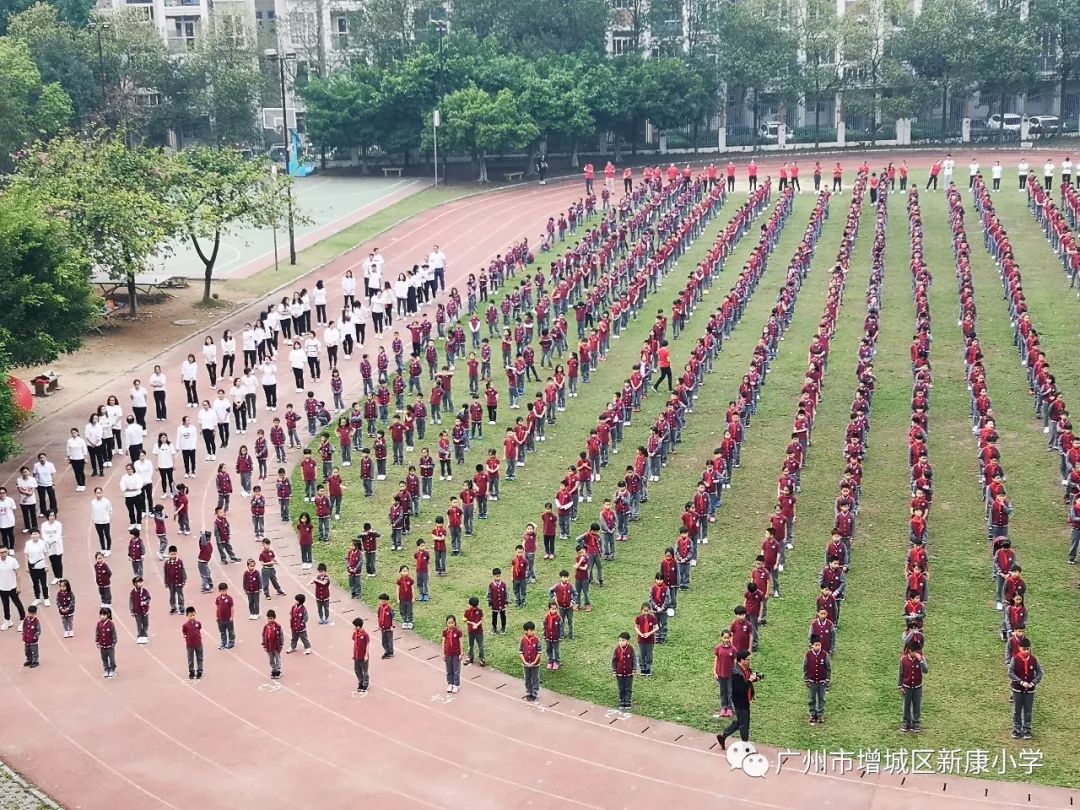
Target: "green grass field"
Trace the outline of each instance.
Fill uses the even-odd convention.
[[[954,268],[943,193],[922,195],[927,263],[935,279],[932,291],[934,388],[929,433],[935,481],[926,654],[930,665],[924,696],[923,735],[901,735],[896,673],[900,652],[908,509],[907,433],[911,382],[908,352],[913,320],[905,196],[891,197],[877,376],[859,522],[825,727],[808,728],[801,664],[843,459],[841,451],[865,306],[874,220],[866,202],[799,502],[796,544],[783,577],[784,599],[772,602],[754,668],[768,673],[755,705],[753,739],[779,746],[830,751],[897,748],[945,750],[1019,753],[1023,746],[1009,739],[1011,709],[992,589],[974,440],[970,431]],[[1079,675],[1076,577],[1065,561],[1067,534],[1055,454],[1047,453],[1015,349],[999,280],[966,195],[979,318],[978,323],[1013,505],[1012,536],[1029,585],[1030,637],[1047,674],[1036,698],[1034,747],[1044,756],[1032,779],[1057,785],[1080,785],[1080,760],[1073,751],[1080,720],[1070,695]],[[712,674],[712,649],[741,596],[765,527],[806,361],[807,347],[819,319],[849,197],[835,197],[817,254],[743,447],[741,467],[720,511],[665,645],[656,649],[655,677],[635,684],[635,712],[714,730],[717,694]],[[676,537],[681,509],[717,441],[726,403],[733,397],[813,205],[812,195],[802,194],[758,289],[704,386],[675,455],[613,564],[605,564],[606,588],[593,590],[594,612],[576,616],[577,640],[562,644],[563,669],[543,674],[543,687],[613,706],[617,693],[609,669],[611,647],[645,598],[662,551]],[[448,578],[431,577],[432,602],[416,606],[416,633],[437,638],[447,613],[462,614],[470,595],[483,596],[493,566],[507,567],[527,521],[534,521],[581,446],[603,403],[627,375],[652,318],[636,320],[535,451],[471,538],[465,538],[463,557],[450,557]],[[1010,190],[994,198],[1022,264],[1029,306],[1066,399],[1079,396],[1080,359],[1074,351],[1080,306],[1019,193]],[[435,481],[435,499],[426,501],[401,554],[390,552],[386,512],[398,478],[393,467],[373,499],[363,499],[356,465],[344,471],[350,489],[330,545],[316,545],[316,561],[328,561],[340,582],[349,541],[367,519],[383,531],[378,578],[364,580],[364,599],[370,603],[391,585],[417,537],[428,537],[436,510],[444,510],[452,486]],[[487,638],[488,661],[507,672],[518,673],[517,638],[522,621],[540,619],[560,568],[570,566],[572,544],[560,541],[556,562],[538,561],[541,584],[530,589],[528,609],[510,609],[510,635]],[[754,244],[756,227],[740,245],[672,352],[676,369]],[[647,305],[646,312],[669,308],[683,281],[735,208],[729,202]],[[608,493],[650,428],[660,399],[652,396],[625,432],[623,450],[604,471],[596,494]],[[500,442],[507,422],[520,413],[501,408],[499,426],[488,426],[468,459],[469,467]],[[584,506],[575,530],[583,532],[600,507],[599,498]],[[467,391],[463,374],[455,382],[455,401]],[[305,507],[298,487],[294,518]],[[1005,778],[1028,778],[1009,768]],[[465,476],[455,475],[454,494]]]

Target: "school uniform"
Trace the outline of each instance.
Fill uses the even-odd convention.
[[[903,721],[901,731],[921,731],[921,713],[923,676],[928,670],[928,665],[925,658],[918,659],[909,654],[905,654],[901,657],[899,671],[899,686],[903,694]]]
[[[1034,654],[1029,653],[1026,658],[1018,654],[1013,657],[1009,667],[1009,677],[1011,682],[1014,711],[1014,721],[1013,736],[1031,737],[1032,720],[1034,693],[1043,676],[1043,670]]]
[[[824,717],[826,692],[831,676],[831,659],[829,653],[823,648],[817,652],[811,649],[806,652],[804,659],[803,675],[808,688],[808,694],[809,714],[812,721],[819,720]]]

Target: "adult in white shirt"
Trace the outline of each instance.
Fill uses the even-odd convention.
[[[1026,188],[1026,184],[1029,176],[1030,168],[1028,162],[1025,158],[1021,158],[1018,164],[1018,181],[1019,191],[1023,192]]]
[[[212,336],[206,335],[202,349],[203,361],[208,373],[211,387],[216,386],[217,380],[217,369],[218,351]]]
[[[289,362],[294,376],[295,392],[302,393],[304,389],[304,374],[306,362],[306,353],[300,340],[294,340],[289,355]]]
[[[155,407],[156,421],[163,422],[167,421],[166,392],[166,387],[167,379],[162,370],[161,365],[155,365],[148,381],[152,394]]]
[[[1045,162],[1043,171],[1044,181],[1044,188],[1047,192],[1052,190],[1053,179],[1055,168],[1055,166],[1052,160],[1048,158]]]
[[[50,606],[48,584],[47,553],[45,543],[40,533],[35,531],[31,533],[24,547],[24,557],[33,587],[34,599],[31,605],[36,606],[43,603],[46,607]]]
[[[323,341],[326,347],[328,356],[328,368],[335,369],[338,365],[338,353],[341,342],[341,332],[338,328],[335,321],[330,320],[323,332]]]
[[[89,451],[87,443],[76,428],[72,428],[66,447],[66,455],[76,481],[76,491],[81,492],[85,490],[85,466]]]
[[[16,501],[8,495],[7,487],[0,487],[0,545],[14,552],[15,546],[15,535],[14,531],[15,523]]]
[[[384,285],[384,289],[380,297],[381,302],[384,312],[384,326],[389,329],[393,324],[393,314],[396,297],[390,283],[386,282]]]
[[[292,322],[290,310],[290,298],[284,297],[276,308],[278,324],[283,336],[286,340],[291,339],[292,327]]]
[[[39,453],[33,468],[33,474],[35,481],[41,515],[46,515],[49,511],[58,512],[55,485],[56,466],[47,458],[46,453]]]
[[[272,353],[276,353],[278,346],[278,335],[280,328],[280,318],[278,309],[275,305],[271,304],[267,308],[263,321],[267,334]]]
[[[20,566],[13,553],[9,553],[8,546],[0,546],[0,602],[3,608],[4,620],[0,626],[0,630],[8,630],[12,628],[11,613],[11,604],[15,606],[19,616],[18,631],[21,632],[23,620],[25,619],[25,611],[20,598],[21,589],[19,585],[17,572]]]
[[[244,358],[244,365],[249,368],[253,367],[256,362],[257,356],[257,342],[254,328],[251,323],[246,323],[242,332],[241,341]]]
[[[138,528],[141,524],[145,508],[145,504],[143,488],[144,483],[141,475],[135,471],[134,463],[128,463],[125,467],[125,473],[120,477],[119,486],[124,498],[129,520],[130,528]]]
[[[995,161],[995,162],[991,169],[993,192],[999,192],[1003,171],[1000,161]]]
[[[344,299],[344,308],[351,309],[356,294],[357,284],[351,269],[347,269],[341,281],[341,286]]]
[[[327,321],[327,314],[326,310],[327,302],[327,292],[324,281],[320,279],[316,281],[312,296],[312,303],[315,307],[317,324],[324,325]]]
[[[364,298],[369,298],[381,288],[381,278],[380,269],[376,267],[374,253],[370,253],[368,257],[363,263],[364,293]]]
[[[969,190],[974,188],[975,179],[979,173],[979,164],[977,160],[973,158],[969,164]]]
[[[302,312],[302,329],[304,333],[311,332],[311,317],[312,303],[310,294],[306,288],[302,288],[300,292],[300,301]]]
[[[101,550],[106,557],[111,555],[111,522],[113,515],[113,508],[111,503],[104,495],[101,487],[96,487],[95,496],[90,503],[90,512],[91,520],[95,528]]]
[[[247,423],[247,407],[241,378],[234,378],[233,383],[229,390],[229,398],[232,404],[232,412],[234,420],[235,428],[238,434],[242,434],[246,433]]]
[[[304,349],[307,365],[313,382],[319,382],[321,375],[321,359],[320,355],[322,347],[321,343],[313,331],[309,331],[304,342]]]
[[[223,449],[227,448],[230,434],[230,416],[233,410],[231,402],[226,398],[224,390],[218,389],[216,398],[212,403],[212,408],[215,414],[216,419],[216,423],[220,444]]]
[[[204,401],[197,415],[197,421],[202,434],[207,455],[207,460],[215,460],[216,456],[216,436],[215,432],[217,425],[217,417],[214,410],[211,406],[209,401]]]
[[[123,410],[116,396],[111,395],[106,399],[105,412],[112,437],[112,456],[123,454],[123,437],[124,419]]]
[[[84,428],[83,435],[87,445],[91,466],[91,477],[103,477],[103,468],[108,460],[105,455],[104,434],[100,418],[95,412],[89,416],[87,423]]]
[[[377,247],[373,249],[371,256],[372,258],[373,268],[381,284],[381,282],[384,270],[384,262],[385,258]]]
[[[146,429],[146,415],[150,393],[148,389],[144,387],[139,379],[135,379],[130,394],[133,414],[135,419],[144,430]]]
[[[19,498],[19,504],[22,515],[24,527],[21,532],[25,534],[38,529],[37,508],[37,484],[28,467],[24,466],[19,469],[19,476],[16,481],[16,487]]]
[[[175,446],[180,452],[184,462],[185,478],[194,478],[196,470],[197,430],[191,423],[190,417],[185,415],[182,419],[181,425],[177,428]]]
[[[368,322],[372,316],[372,311],[368,300],[365,298],[354,302],[353,309],[353,321],[356,339],[357,343],[362,347],[366,339],[366,327]]]
[[[297,338],[301,338],[306,331],[304,328],[304,309],[299,292],[294,294],[289,306],[289,310],[292,327],[294,333]]]
[[[262,320],[255,321],[254,328],[257,360],[260,362],[266,358],[268,353],[272,354],[272,352],[268,347],[269,332],[265,327]],[[247,368],[254,368],[250,364]]]
[[[343,308],[339,323],[339,329],[341,337],[341,342],[345,360],[351,359],[354,345],[354,334],[353,311],[351,305]]]
[[[277,367],[274,361],[267,359],[260,367],[260,382],[262,386],[267,410],[271,411],[275,411],[277,407]]]
[[[943,162],[943,179],[946,190],[953,181],[955,162],[950,153]]]
[[[1063,186],[1069,186],[1072,182],[1072,173],[1073,165],[1069,156],[1066,156],[1063,160],[1061,165],[1062,183]]]
[[[194,354],[189,354],[183,362],[181,366],[181,377],[185,387],[186,399],[187,408],[198,408],[197,377],[197,366]]]
[[[402,318],[406,317],[408,313],[408,309],[407,305],[409,289],[409,282],[407,276],[400,272],[393,288],[397,309],[397,315]]]
[[[55,513],[50,513],[47,520],[41,524],[40,531],[45,544],[46,554],[48,555],[53,576],[50,584],[55,585],[63,578],[63,555],[64,551],[63,530],[63,525],[56,517]]]
[[[436,243],[428,258],[428,263],[434,273],[434,277],[438,285],[438,291],[445,291],[445,281],[446,255]]]
[[[240,379],[240,387],[243,394],[247,418],[251,422],[256,421],[256,413],[258,382],[252,370],[255,367],[250,367],[245,370],[244,374]]]
[[[237,346],[236,341],[230,330],[226,329],[223,333],[220,345],[221,353],[221,377],[226,378],[235,374],[235,359]]]
[[[130,415],[127,418],[127,426],[125,429],[125,437],[128,449],[129,456],[134,463],[139,458],[143,451],[143,444],[146,434],[145,429],[136,422],[134,416]]]
[[[155,461],[157,466],[162,489],[162,497],[165,498],[174,492],[174,480],[175,458],[177,454],[177,450],[170,440],[168,434],[163,432],[158,435],[157,443],[153,449]]]
[[[423,262],[419,267],[417,272],[418,288],[418,294],[423,304],[433,300],[436,294],[437,283],[434,274],[434,270],[428,262]]]
[[[153,464],[147,454],[143,452],[140,457],[133,465],[136,473],[142,480],[143,501],[144,505],[144,512],[152,512],[154,508],[154,496],[153,492],[154,476],[154,469]]]

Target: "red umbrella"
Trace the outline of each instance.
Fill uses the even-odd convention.
[[[13,376],[9,376],[8,380],[9,384],[12,388],[16,405],[21,409],[27,412],[32,411],[34,406],[34,398],[32,390],[28,383]]]

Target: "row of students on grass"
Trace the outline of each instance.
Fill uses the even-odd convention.
[[[1006,644],[1005,657],[1014,710],[1012,735],[1014,739],[1031,739],[1034,693],[1043,676],[1043,669],[1031,650],[1031,641],[1025,637],[1029,619],[1025,604],[1027,588],[1009,533],[1009,518],[1012,511],[1005,485],[1005,474],[997,444],[998,436],[976,329],[977,316],[970,262],[970,248],[964,222],[964,209],[958,192],[953,187],[949,192],[949,211],[960,300],[960,314],[965,346],[965,366],[972,400],[973,432],[977,437],[981,480],[987,505],[988,538],[996,587],[996,608],[1004,614],[1001,635]],[[976,199],[981,187],[976,183]]]

